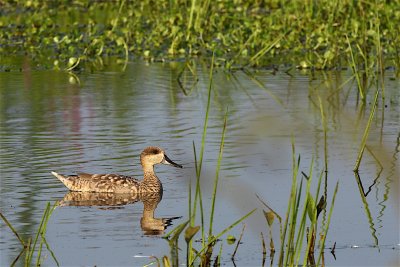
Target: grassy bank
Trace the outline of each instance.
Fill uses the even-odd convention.
[[[305,68],[310,67],[320,69],[348,66],[350,62],[355,62],[359,68],[373,68],[378,71],[390,66],[399,69],[400,63],[400,29],[400,3],[396,1],[361,1],[339,0],[304,1],[300,0],[288,1],[279,0],[261,1],[230,0],[212,1],[207,0],[115,1],[56,1],[22,0],[8,1],[0,0],[1,11],[0,22],[0,56],[5,57],[10,53],[28,53],[41,64],[63,68],[72,68],[83,62],[97,62],[101,56],[114,55],[120,57],[122,64],[134,57],[140,57],[151,60],[173,60],[198,56],[209,56],[215,50],[216,64],[227,68],[249,66],[268,66],[285,63]]]

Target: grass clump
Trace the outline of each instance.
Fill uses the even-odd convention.
[[[260,199],[267,209],[264,213],[267,223],[270,235],[270,248],[271,266],[273,262],[276,249],[274,243],[272,236],[272,229],[275,218],[278,218],[280,229],[280,245],[278,266],[324,266],[324,255],[325,243],[333,210],[335,200],[338,189],[338,183],[336,184],[332,198],[328,218],[323,220],[322,227],[318,228],[318,218],[321,213],[326,213],[327,199],[327,193],[320,195],[320,191],[323,174],[323,172],[319,175],[318,184],[315,195],[313,195],[310,190],[313,176],[312,172],[313,166],[311,162],[310,171],[308,175],[302,172],[303,178],[299,183],[298,179],[300,162],[300,155],[297,160],[293,157],[293,170],[292,187],[290,193],[285,219],[283,221],[281,216]],[[264,260],[265,262],[266,246],[263,236],[262,239]],[[303,184],[305,180],[305,189]],[[294,156],[294,146],[293,148],[293,154]]]

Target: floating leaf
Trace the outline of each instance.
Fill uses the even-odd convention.
[[[117,45],[120,46],[124,45],[125,44],[125,40],[121,37],[119,37],[116,41]]]
[[[60,69],[59,66],[59,60],[54,60],[53,65],[55,70],[56,68],[56,70]]]
[[[305,69],[309,67],[309,66],[306,61],[301,61],[300,63],[300,67]]]
[[[332,60],[334,58],[334,54],[331,50],[327,50],[324,54],[324,58],[328,60]]]
[[[147,58],[150,56],[150,51],[149,50],[145,50],[143,53],[143,55],[146,59]]]
[[[227,243],[230,245],[234,244],[236,240],[236,238],[232,235],[228,235],[227,239]]]
[[[68,62],[68,66],[69,68],[73,66],[77,63],[78,59],[75,57],[70,57]]]

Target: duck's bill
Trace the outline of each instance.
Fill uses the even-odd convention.
[[[170,159],[167,157],[168,156],[164,154],[164,159],[162,163],[165,164],[171,165],[175,167],[182,168],[183,168],[183,166],[174,162]]]

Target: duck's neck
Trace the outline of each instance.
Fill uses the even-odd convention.
[[[160,181],[156,175],[154,171],[154,166],[152,165],[143,165],[144,178],[143,178],[141,187],[143,191],[152,192],[158,192],[162,191],[162,185]]]

